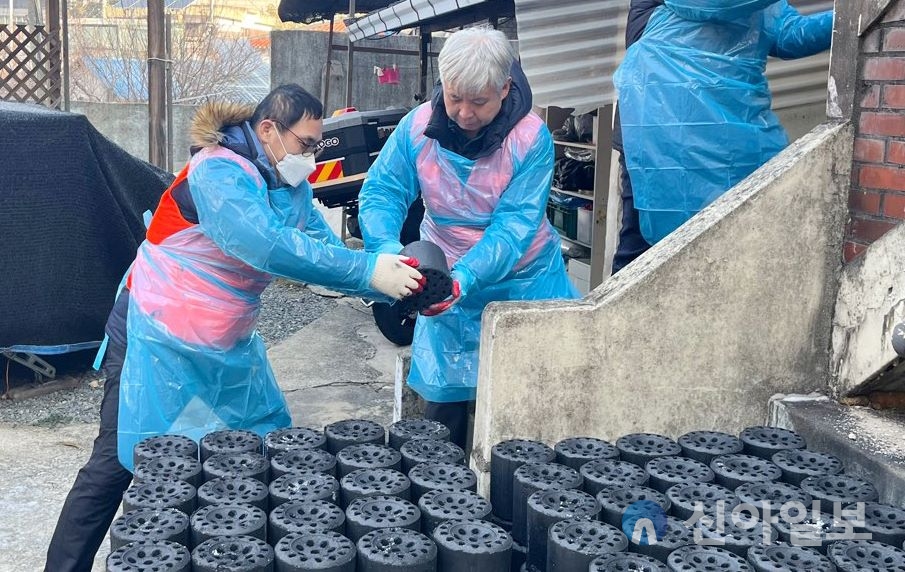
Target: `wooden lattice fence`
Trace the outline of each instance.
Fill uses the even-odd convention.
[[[58,30],[51,31],[45,26],[22,25],[8,26],[0,26],[0,100],[45,104],[50,107],[60,108],[62,103],[62,73],[61,41]]]

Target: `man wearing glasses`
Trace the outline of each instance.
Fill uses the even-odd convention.
[[[109,338],[104,364],[107,372],[99,431],[90,459],[80,471],[64,505],[47,555],[47,572],[90,571],[97,550],[132,478],[134,444],[149,436],[177,433],[198,440],[208,432],[226,428],[251,430],[262,434],[291,424],[287,406],[266,358],[264,343],[255,330],[260,307],[260,294],[275,276],[321,285],[347,294],[391,302],[422,288],[417,262],[395,254],[377,254],[348,250],[313,206],[313,192],[306,179],[313,170],[322,130],[322,104],[302,88],[292,84],[276,88],[256,108],[226,103],[212,103],[198,110],[191,127],[194,155],[162,198],[105,327]]]

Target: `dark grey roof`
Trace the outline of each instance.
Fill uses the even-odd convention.
[[[422,27],[432,30],[447,29],[494,17],[502,18],[514,16],[515,12],[514,0],[402,0],[347,23],[351,39],[356,41],[387,32],[416,27]]]
[[[296,22],[309,24],[321,20],[330,19],[337,13],[343,14],[348,12],[349,4],[348,0],[279,0],[278,15],[283,22]],[[390,5],[394,0],[356,0],[356,11],[361,13],[373,11]]]

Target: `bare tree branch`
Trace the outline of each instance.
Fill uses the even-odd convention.
[[[118,10],[124,17],[102,19],[90,16],[87,3],[75,2],[71,10],[70,38],[71,80],[72,99],[91,101],[147,101],[147,34],[145,9]],[[241,34],[227,32],[216,24],[217,16],[215,12],[200,15],[177,11],[172,12],[171,58],[174,102],[199,102],[211,97],[230,97],[230,88],[249,76],[261,62],[261,57]]]

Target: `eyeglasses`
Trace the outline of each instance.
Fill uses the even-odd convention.
[[[271,120],[273,123],[278,125],[295,137],[302,151],[300,155],[308,157],[313,156],[317,157],[323,152],[322,144],[322,140],[312,144],[307,142],[306,140],[299,136],[283,123],[276,120]]]

